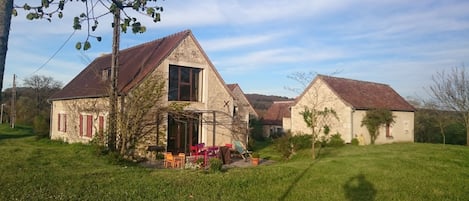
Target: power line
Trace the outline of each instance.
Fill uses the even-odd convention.
[[[39,67],[32,73],[29,76],[33,75],[43,68],[58,54],[63,48],[72,37],[76,31],[75,29],[66,40],[52,56],[44,63]]]

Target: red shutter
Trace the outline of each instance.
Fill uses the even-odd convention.
[[[92,128],[93,124],[92,126],[93,121],[92,119],[92,115],[87,115],[87,125],[86,136],[88,137],[92,137]]]
[[[61,115],[59,112],[58,117],[58,131],[61,131]]]
[[[79,132],[80,136],[83,136],[83,117],[80,113],[79,120],[79,129],[80,131]]]
[[[99,116],[98,123],[98,125],[99,131],[98,131],[101,136],[103,135],[104,129],[104,118],[103,116]]]

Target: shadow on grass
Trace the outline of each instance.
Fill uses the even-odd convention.
[[[332,155],[330,151],[331,150],[326,150],[322,147],[320,145],[317,149],[316,155],[316,159],[308,165],[309,166],[305,169],[303,171],[300,175],[298,175],[286,191],[279,199],[281,201],[285,200],[285,199],[291,192],[291,191],[304,176],[313,166],[316,163],[321,159],[327,156],[328,156]],[[365,201],[367,201],[366,199]]]
[[[362,173],[350,178],[343,186],[343,187],[345,194],[346,199],[352,201],[374,201],[377,192],[373,185],[370,181],[366,180],[365,175]]]
[[[283,195],[279,198],[279,201],[283,201],[291,192],[291,191],[297,184],[300,180],[300,179],[304,177],[304,176],[313,166],[319,159],[314,160],[316,161],[310,163],[308,167],[304,170],[303,171],[300,175],[298,175],[295,179],[290,185]]]
[[[15,139],[29,137],[34,135],[31,134],[0,134],[0,140],[11,139]]]
[[[8,125],[3,124],[1,125],[0,126],[0,140],[13,139],[25,138],[26,137],[34,136],[34,135],[31,128],[19,125],[14,128],[10,128],[10,126]]]

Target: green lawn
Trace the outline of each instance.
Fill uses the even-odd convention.
[[[289,161],[249,168],[234,168],[222,173],[207,173],[203,171],[185,170],[146,169],[137,165],[117,163],[107,157],[96,155],[94,149],[90,146],[75,144],[71,145],[45,140],[36,140],[28,128],[12,129],[2,126],[0,130],[0,200],[234,200],[351,200],[356,201],[379,200],[409,200],[413,201],[424,200],[469,200],[469,148],[462,146],[423,144],[399,144],[368,146],[347,146],[336,149],[322,150],[320,157],[315,162],[310,161],[309,149],[298,153]],[[261,156],[279,159],[268,144],[260,144],[263,148],[259,150]]]

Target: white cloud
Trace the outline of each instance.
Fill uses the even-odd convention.
[[[205,51],[209,52],[212,51],[220,51],[234,49],[236,48],[250,46],[264,44],[270,42],[275,43],[275,40],[287,34],[283,33],[270,33],[272,34],[252,35],[247,35],[230,37],[220,38],[213,39],[200,41],[201,44]]]

